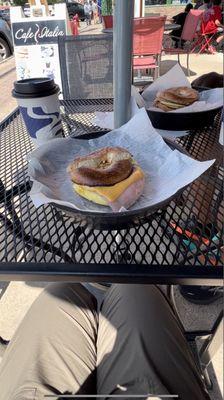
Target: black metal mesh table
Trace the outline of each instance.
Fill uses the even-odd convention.
[[[203,160],[216,158],[216,163],[201,177],[187,188],[179,198],[172,202],[164,209],[157,212],[144,221],[137,221],[134,227],[114,231],[91,229],[51,205],[42,206],[36,210],[29,196],[30,182],[27,173],[26,154],[32,150],[32,145],[18,110],[15,110],[0,126],[0,280],[48,280],[99,281],[140,283],[220,284],[222,277],[222,223],[223,217],[222,178],[223,171],[222,158],[222,147],[218,141],[220,129],[220,115],[217,116],[212,127],[196,132],[178,140],[179,144],[185,148],[194,159]],[[65,135],[78,136],[101,130],[90,123],[96,111],[111,111],[113,107],[111,100],[70,100],[62,102],[62,116]],[[203,222],[192,229],[196,220]],[[118,234],[121,240],[117,240]]]

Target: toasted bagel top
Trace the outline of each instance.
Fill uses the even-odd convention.
[[[132,158],[131,154],[125,149],[118,147],[107,147],[102,149],[101,149],[82,157],[75,159],[68,167],[68,171],[73,182],[77,184],[91,186],[110,186],[115,184],[127,178],[131,173],[133,169],[133,165]]]

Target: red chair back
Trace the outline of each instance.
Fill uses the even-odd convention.
[[[133,23],[133,55],[139,56],[144,55],[160,54],[161,52],[165,21],[166,21],[166,16],[159,17],[152,17],[134,18]]]
[[[199,26],[200,21],[201,21],[204,10],[190,10],[186,18],[181,36],[181,39],[187,41],[192,41],[194,38]]]

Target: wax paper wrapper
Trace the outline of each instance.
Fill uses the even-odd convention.
[[[157,93],[170,88],[183,86],[192,87],[179,64],[178,63],[173,67],[168,72],[157,79],[149,86],[145,89],[141,95],[144,102],[144,107],[148,109],[161,112],[166,112],[162,110],[153,106],[154,101]],[[189,106],[178,109],[179,110],[170,111],[168,112],[181,113],[196,112],[210,110],[222,107],[223,103],[223,88],[218,88],[199,92],[199,100]],[[136,97],[137,104],[141,106],[143,105],[142,100],[139,104],[139,95],[137,92]]]
[[[178,63],[166,73],[157,79],[140,94],[136,88],[137,87],[132,86],[131,91],[131,115],[134,116],[138,109],[143,107],[149,110],[153,110],[159,112],[166,112],[153,106],[153,103],[158,92],[172,87],[186,86],[191,88],[191,85]],[[196,112],[216,109],[223,106],[223,88],[219,88],[199,92],[200,100],[194,103],[193,105],[185,107],[169,112],[180,113]],[[96,112],[92,123],[104,129],[114,129],[114,112]]]
[[[146,179],[143,195],[139,199],[131,208],[137,210],[145,207],[154,205],[169,198],[182,188],[197,178],[213,164],[214,160],[200,162],[192,159],[176,150],[172,151],[162,138],[153,128],[145,110],[142,108],[124,125],[120,128],[112,131],[105,135],[97,139],[87,140],[71,138],[57,139],[43,145],[28,155],[29,165],[29,174],[34,183],[30,194],[33,201],[37,207],[43,204],[52,202],[66,205],[74,209],[85,210],[97,212],[114,212],[108,208],[110,207],[100,206],[84,199],[74,192],[72,184],[68,174],[66,170],[69,163],[78,156],[82,156],[105,146],[120,146],[128,149],[144,171]]]
[[[110,130],[114,129],[114,113],[112,112],[95,112],[95,115],[93,119],[93,124],[100,127],[104,129],[110,129]],[[132,117],[138,112],[139,108],[138,106],[141,100],[142,99],[142,106],[144,105],[144,101],[143,100],[140,95],[139,96],[136,90],[133,85],[131,90],[133,94],[131,97],[130,103],[131,109],[131,115]],[[138,100],[138,104],[137,102],[136,100]]]

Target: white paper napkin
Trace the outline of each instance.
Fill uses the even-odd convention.
[[[170,69],[167,73],[157,79],[140,94],[136,88],[137,87],[132,86],[131,91],[131,115],[134,116],[138,110],[138,108],[144,107],[145,109],[163,113],[164,111],[153,106],[153,105],[157,92],[173,87],[186,86],[191,87],[190,83],[188,80],[178,62],[174,67]],[[184,107],[177,110],[171,111],[172,113],[195,112],[210,110],[222,107],[223,103],[223,88],[218,88],[205,91],[199,93],[200,99],[190,106]],[[114,129],[114,116],[113,112],[96,112],[92,123],[104,129]],[[188,134],[188,132],[180,133],[182,132],[173,132],[158,131],[163,137],[179,137]]]
[[[153,127],[144,108],[143,108],[134,115],[130,121],[120,128],[113,131],[97,139],[87,140],[74,139],[70,138],[61,139],[57,139],[45,144],[31,153],[28,158],[29,160],[29,174],[34,183],[33,187],[30,194],[33,201],[36,206],[52,202],[66,205],[74,209],[87,210],[101,213],[104,212],[113,212],[108,207],[100,206],[84,199],[74,192],[70,178],[66,170],[69,163],[76,157],[88,154],[90,152],[106,146],[120,146],[128,149],[145,172],[146,181],[143,194],[137,202],[130,208],[135,210],[145,207],[154,205],[167,199],[174,194],[180,189],[187,185],[197,178],[213,164],[214,160],[202,162],[197,161],[183,154],[176,150],[172,151]]]
[[[157,93],[170,88],[183,86],[192,87],[179,64],[178,63],[173,67],[168,72],[157,79],[143,91],[142,96],[144,102],[145,108],[149,110],[153,110],[159,112],[166,112],[152,105],[154,101]],[[174,113],[181,113],[196,112],[210,110],[223,106],[223,88],[217,88],[204,91],[199,94],[199,100],[189,106],[178,109],[173,111],[168,111]]]
[[[110,129],[110,130],[114,129],[114,113],[112,112],[95,112],[95,115],[92,122],[95,125],[105,129]],[[133,117],[139,110],[136,100],[134,96],[131,96],[131,117]],[[132,90],[134,94],[134,89],[132,89]],[[142,97],[139,94],[140,98]]]

